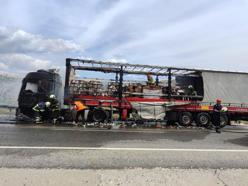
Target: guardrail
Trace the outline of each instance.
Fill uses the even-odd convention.
[[[17,107],[18,106],[6,105],[0,105],[0,108],[10,109],[8,110],[16,109]]]

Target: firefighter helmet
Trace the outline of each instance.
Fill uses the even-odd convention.
[[[51,104],[48,100],[46,103],[45,101],[45,106],[48,107],[50,107]]]
[[[220,99],[216,99],[216,101],[217,103],[221,103],[223,101]]]
[[[52,94],[48,97],[51,99],[55,99],[55,96],[56,95]]]

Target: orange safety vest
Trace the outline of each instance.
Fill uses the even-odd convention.
[[[75,106],[75,110],[79,111],[83,110],[87,108],[87,106],[86,106],[80,101],[74,101]]]

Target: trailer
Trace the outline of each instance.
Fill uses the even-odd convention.
[[[190,125],[194,122],[199,126],[208,126],[211,122],[215,99],[220,98],[223,100],[223,104],[228,110],[227,114],[223,115],[221,118],[222,125],[226,125],[232,120],[247,120],[248,112],[248,99],[247,95],[248,87],[247,83],[248,77],[248,73],[242,72],[217,71],[211,70],[168,67],[164,66],[106,62],[98,61],[66,58],[66,71],[64,93],[64,104],[70,107],[75,100],[79,100],[88,107],[86,118],[88,122],[111,122],[115,120],[127,122],[128,121],[138,122],[147,121],[165,121],[168,123],[177,122],[181,125],[186,126]],[[80,79],[77,73],[86,76],[91,73],[91,77]],[[154,79],[154,82],[149,82],[149,78]],[[139,79],[143,76],[143,80]],[[109,74],[113,75],[110,78]]]

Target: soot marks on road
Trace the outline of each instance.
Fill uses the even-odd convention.
[[[163,140],[164,139],[177,141],[182,142],[188,142],[194,140],[201,140],[206,138],[206,136],[210,134],[209,131],[189,130],[178,130],[168,131],[164,130],[163,132],[151,131],[122,131],[103,131],[71,130],[54,130],[54,128],[37,128],[15,127],[10,127],[1,132],[2,137],[7,135],[7,139],[0,141],[0,145],[4,146],[8,145],[25,146],[58,146],[93,147],[100,147],[109,142],[122,141],[127,141],[137,140],[146,142],[153,141]]]
[[[165,133],[162,139],[175,140],[173,141],[188,142],[194,140],[202,140],[206,138],[210,133],[207,131],[197,131],[199,130],[193,131],[193,130],[191,131],[181,131],[177,132],[179,131]]]
[[[139,132],[94,132],[90,131],[88,132],[84,131],[82,135],[87,141],[91,141],[94,140],[96,144],[97,143],[104,144],[107,142],[131,140],[140,140],[145,142],[146,141],[155,141],[163,139],[178,141],[182,142],[186,142],[194,140],[200,140],[205,139],[209,132],[205,131],[173,131],[161,133],[157,133]]]
[[[247,135],[244,137],[233,139],[226,140],[227,142],[232,143],[238,145],[244,146],[248,147],[248,135]]]

